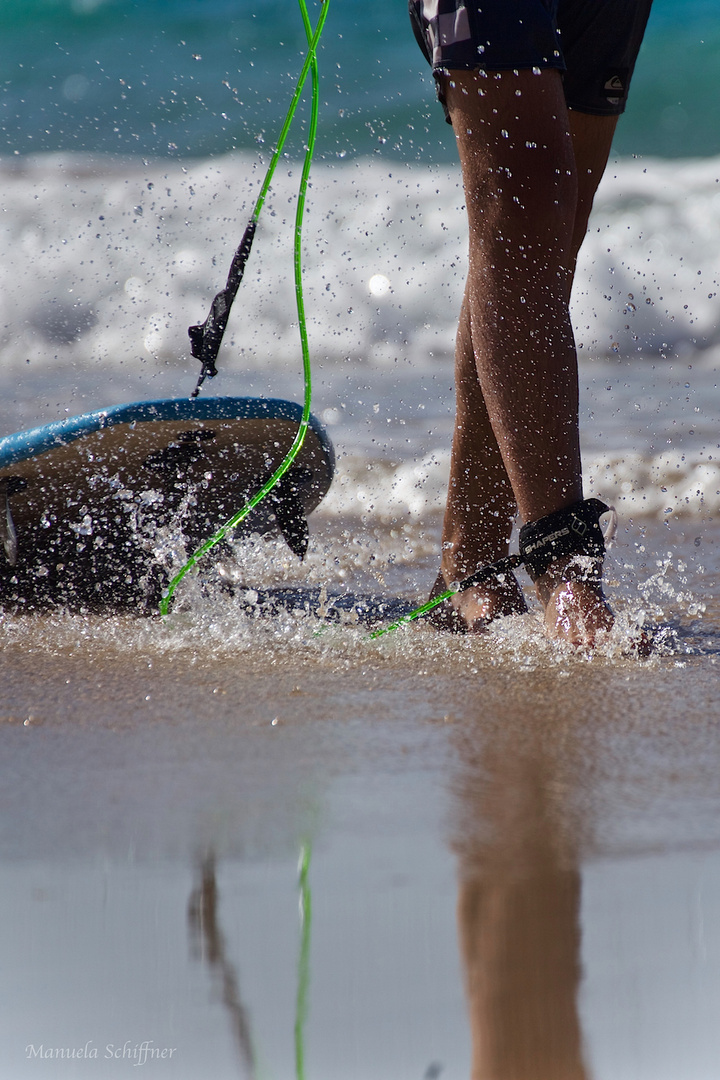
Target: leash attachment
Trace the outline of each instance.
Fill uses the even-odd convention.
[[[215,296],[205,323],[188,327],[192,356],[201,361],[202,367],[198,382],[191,396],[196,398],[206,377],[213,378],[217,373],[216,361],[226,328],[231,308],[243,277],[246,263],[250,253],[258,221],[254,217],[248,224],[240,244],[236,251],[231,264],[225,288]]]
[[[581,556],[592,560],[594,575],[588,570],[589,575],[599,578],[606,547],[606,540],[610,541],[616,528],[617,516],[615,510],[596,498],[590,498],[526,524],[520,529],[519,540],[520,556],[533,582],[542,576],[553,562],[568,556]],[[600,517],[608,512],[614,515],[606,538],[599,524]]]
[[[583,570],[583,580],[599,580],[606,547],[612,540],[617,526],[617,512],[596,497],[579,502],[522,527],[519,536],[519,552],[482,567],[476,572],[388,626],[372,632],[370,638],[375,639],[423,617],[447,599],[472,587],[513,572],[524,565],[534,582],[545,573],[551,563],[565,556],[581,556],[592,561],[590,567]],[[599,523],[600,517],[607,513],[612,515],[609,528],[604,535]]]
[[[192,352],[204,365],[193,398],[197,396],[205,377],[213,377],[216,372],[215,361],[231,304],[239,285],[252,242],[257,222],[292,121],[306,78],[310,73],[312,89],[310,122],[296,209],[294,236],[294,259],[295,289],[305,388],[302,418],[295,438],[284,459],[269,479],[243,506],[194,552],[169,583],[160,601],[160,615],[167,616],[177,585],[215,545],[219,543],[264,500],[290,469],[302,447],[309,424],[311,401],[311,366],[302,288],[301,236],[306,193],[316,138],[319,106],[319,85],[316,52],[329,8],[329,0],[323,0],[314,32],[310,23],[305,0],[298,0],[308,43],[308,51],[274,152],[243,239],[235,255],[225,290],[216,297],[207,322],[190,330]],[[278,526],[292,549],[302,558],[307,546],[306,523],[300,517],[294,479],[284,499],[273,508]],[[216,301],[218,305],[217,320],[212,319]]]

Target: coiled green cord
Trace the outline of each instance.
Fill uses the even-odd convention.
[[[254,508],[266,497],[292,465],[304,442],[310,415],[312,384],[302,281],[301,242],[306,193],[316,139],[319,105],[319,83],[316,53],[329,8],[329,0],[321,0],[321,10],[313,32],[305,0],[298,0],[308,43],[308,51],[275,148],[251,216],[251,221],[258,221],[301,96],[309,72],[312,90],[310,126],[298,193],[294,231],[294,274],[296,303],[303,361],[304,397],[302,417],[293,443],[285,457],[274,473],[250,500],[195,551],[167,586],[160,603],[160,613],[164,616],[168,614],[171,601],[177,587],[184,577],[208,552],[249,515]],[[454,587],[421,605],[412,612],[389,625],[370,633],[370,639],[378,638],[420,618],[459,591],[460,587]],[[301,1057],[298,1061],[298,1070],[301,1066]]]
[[[294,272],[296,303],[302,352],[304,384],[304,404],[299,428],[292,445],[278,468],[254,496],[195,551],[167,586],[160,603],[160,613],[164,616],[168,614],[171,601],[177,587],[185,576],[208,552],[249,515],[252,510],[266,497],[292,465],[304,442],[309,421],[311,402],[311,371],[302,282],[301,242],[306,192],[316,139],[319,105],[319,85],[316,52],[328,12],[329,0],[321,0],[321,9],[314,32],[311,26],[305,0],[298,0],[308,42],[308,51],[274,152],[252,214],[252,221],[258,220],[293,119],[309,71],[311,75],[312,92],[310,124],[297,201],[294,232]]]
[[[308,995],[310,975],[310,939],[312,914],[309,875],[311,850],[309,843],[304,843],[301,848],[299,866],[299,877],[301,936],[298,970],[298,981],[296,1002],[295,1039],[296,1080],[305,1080],[305,1056],[304,1033],[308,1010]]]

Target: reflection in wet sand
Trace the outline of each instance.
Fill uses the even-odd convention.
[[[458,917],[460,945],[464,963],[472,1039],[472,1080],[583,1080],[587,1077],[576,1000],[580,978],[580,875],[577,868],[562,778],[558,774],[559,760],[547,733],[530,727],[522,731],[499,730],[487,736],[487,729],[468,732],[462,748],[463,770],[459,785],[461,832],[454,843],[460,855]]]
[[[220,985],[222,1003],[226,1008],[241,1064],[240,1074],[254,1080],[256,1073],[256,1056],[253,1045],[248,1010],[241,1000],[236,969],[229,957],[229,951],[219,923],[216,854],[211,849],[199,864],[199,882],[191,892],[188,904],[187,915],[191,956],[198,961],[204,960]],[[301,846],[299,866],[299,898],[301,933],[294,1033],[295,1047],[295,1073],[297,1080],[305,1080],[305,1028],[307,1019],[310,965],[311,892],[309,883],[310,847],[307,843]]]
[[[222,1001],[227,1011],[242,1065],[241,1074],[255,1080],[255,1059],[248,1016],[240,996],[238,977],[234,966],[228,957],[226,943],[218,920],[218,894],[214,853],[210,852],[203,859],[199,869],[200,882],[193,890],[189,899],[187,916],[191,950],[194,959],[205,961],[220,985]]]

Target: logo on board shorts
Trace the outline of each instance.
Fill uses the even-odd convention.
[[[627,72],[623,71],[613,71],[608,73],[603,86],[603,95],[607,100],[609,104],[618,105],[625,99],[627,91]]]

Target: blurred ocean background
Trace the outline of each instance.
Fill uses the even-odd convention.
[[[56,0],[4,0],[0,8],[2,39],[2,153],[20,155],[58,150],[126,154],[179,159],[221,155],[272,140],[280,113],[295,80],[306,40],[298,10],[289,0]],[[362,4],[333,0],[320,54],[324,108],[319,145],[319,157],[382,155],[384,159],[420,162],[454,160],[453,143],[428,90],[431,83],[410,30],[404,1],[365,0]],[[720,153],[720,9],[714,0],[655,0],[632,92],[632,105],[618,133],[617,152],[669,158],[705,157]]]
[[[204,319],[250,212],[301,65],[305,41],[299,9],[286,0],[6,0],[0,7],[0,238],[0,389],[3,393],[2,433],[110,402],[189,393],[196,375],[185,328]],[[322,114],[304,235],[305,288],[316,385],[314,404],[349,457],[358,456],[348,489],[357,491],[372,455],[396,462],[393,491],[407,490],[406,510],[442,505],[452,414],[452,348],[465,271],[466,243],[463,198],[452,133],[435,101],[432,78],[414,41],[404,2],[333,0],[319,54]],[[656,0],[631,92],[579,265],[572,309],[581,357],[585,461],[590,483],[640,514],[720,508],[717,466],[720,227],[720,7],[715,0]],[[301,394],[291,252],[294,199],[308,116],[306,92],[266,209],[221,356],[215,392]],[[378,509],[385,497],[377,490],[366,497]]]

